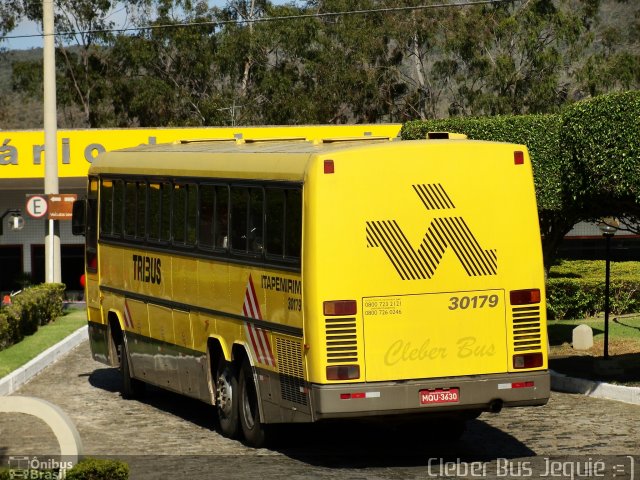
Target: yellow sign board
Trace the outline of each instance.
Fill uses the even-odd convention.
[[[91,164],[101,152],[137,146],[143,144],[165,143],[183,140],[231,138],[264,138],[305,137],[309,139],[328,138],[336,136],[361,136],[365,135],[395,137],[399,134],[401,124],[375,125],[321,126],[240,127],[163,128],[99,129],[69,130],[58,130],[57,135],[58,174],[59,178],[85,177]],[[35,178],[44,178],[45,163],[44,132],[40,130],[0,131],[0,179]]]

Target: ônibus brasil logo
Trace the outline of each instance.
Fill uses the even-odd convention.
[[[421,243],[417,249],[412,246],[396,220],[366,221],[367,247],[381,247],[400,276],[404,280],[429,279],[434,275],[445,252],[450,247],[469,276],[480,276],[497,275],[497,254],[495,249],[483,249],[469,228],[462,216],[443,216],[433,218]],[[451,199],[441,184],[412,185],[414,190],[427,210],[432,211],[452,210],[456,208]]]

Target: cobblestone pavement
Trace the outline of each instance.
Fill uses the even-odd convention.
[[[114,456],[130,463],[132,479],[173,478],[245,478],[249,477],[298,479],[315,478],[363,479],[390,478],[472,477],[484,472],[488,478],[542,477],[554,465],[564,478],[580,478],[602,456],[619,456],[606,459],[606,478],[632,478],[630,460],[624,456],[640,454],[640,406],[568,394],[554,393],[547,407],[508,409],[497,415],[485,414],[470,423],[462,439],[454,443],[442,443],[439,438],[441,431],[433,427],[408,428],[397,425],[355,422],[290,426],[279,430],[279,440],[272,449],[250,449],[238,442],[224,438],[215,431],[213,407],[152,387],[143,401],[125,401],[119,394],[119,371],[93,361],[86,341],[20,389],[16,394],[43,398],[60,406],[75,422],[83,441],[85,454],[89,456]],[[59,453],[54,434],[38,420],[22,415],[0,414],[0,457],[18,456],[53,455]],[[635,457],[635,478],[640,478],[640,457]]]

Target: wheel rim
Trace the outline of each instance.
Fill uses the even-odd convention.
[[[228,372],[222,372],[218,379],[218,397],[217,399],[218,407],[225,417],[230,417],[232,412],[232,408],[233,390],[229,376]]]
[[[243,415],[246,425],[249,429],[253,429],[255,423],[255,419],[254,410],[252,406],[250,395],[248,388],[249,387],[245,382],[245,387],[243,390],[242,406],[243,410]]]

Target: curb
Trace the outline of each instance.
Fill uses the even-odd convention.
[[[88,339],[88,326],[83,326],[56,344],[46,350],[22,366],[0,379],[0,396],[4,396],[9,395],[42,371],[45,368],[54,362],[84,341]]]
[[[582,394],[593,397],[623,402],[626,403],[640,405],[640,387],[630,387],[622,386],[596,381],[574,378],[550,370],[551,378],[551,386],[552,390],[561,392]]]

